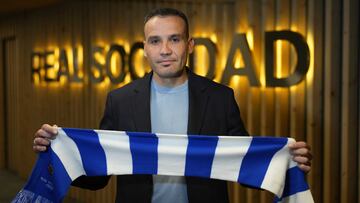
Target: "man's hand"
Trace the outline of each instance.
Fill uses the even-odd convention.
[[[299,168],[306,173],[310,172],[311,166],[312,155],[310,151],[310,146],[307,145],[307,143],[300,141],[301,142],[297,142],[289,144],[290,152],[293,156],[293,160],[298,163]]]
[[[48,124],[43,124],[41,128],[35,133],[33,143],[33,150],[36,152],[42,152],[47,150],[47,148],[50,144],[50,140],[55,139],[58,133],[57,126],[55,125],[52,126]]]

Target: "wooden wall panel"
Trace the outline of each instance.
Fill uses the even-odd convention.
[[[320,0],[313,3],[308,3],[308,13],[309,17],[307,22],[308,26],[307,40],[309,44],[311,52],[310,68],[306,80],[306,104],[306,111],[307,119],[306,128],[307,140],[312,148],[312,152],[314,156],[312,164],[312,169],[308,175],[308,179],[316,202],[323,202],[323,158],[323,139],[324,135],[323,130],[323,122],[324,116],[323,105],[324,101],[323,90],[323,79],[324,63],[323,59],[324,55],[324,42],[323,38],[324,32],[324,27],[323,23],[324,19],[324,1]]]
[[[306,93],[305,89],[306,85],[306,80],[304,80],[297,85],[290,88],[290,113],[289,111],[290,117],[290,136],[298,140],[306,140],[305,132],[306,130],[305,126],[306,114],[305,107]],[[307,26],[306,22],[307,16],[306,14],[307,10],[307,1],[303,0],[297,0],[291,2],[291,6],[290,17],[291,18],[290,23],[290,29],[299,33],[303,35],[306,40],[307,36]],[[297,58],[296,53],[293,47],[289,47],[290,49],[290,56],[289,69],[290,75],[294,70],[295,66],[297,62]]]
[[[18,84],[19,80],[15,77],[19,76],[15,73],[19,72],[15,70],[16,71],[6,71],[6,79],[7,77],[6,85],[8,97],[6,102],[8,106],[8,110],[6,119],[8,120],[8,134],[9,134],[7,142],[9,152],[8,155],[8,162],[10,170],[15,171],[20,168],[20,161],[17,157],[21,157],[19,145],[19,142],[16,141],[19,140],[19,133],[17,132],[18,126],[18,111],[19,105],[18,106],[19,99],[17,82]],[[5,56],[8,58],[7,63],[5,63],[7,70],[19,68],[16,64],[16,40],[6,40],[4,46]],[[9,99],[15,99],[12,101]]]
[[[324,74],[324,168],[327,168],[324,171],[324,202],[340,202],[340,193],[338,192],[340,189],[340,145],[339,147],[340,139],[340,125],[339,125],[341,113],[340,114],[341,73],[340,69],[341,65],[341,56],[338,51],[341,50],[341,30],[339,29],[341,26],[341,2],[338,0],[325,1],[325,6],[326,10],[325,15],[325,39],[324,54],[325,52],[324,61],[325,65]]]
[[[5,144],[6,143],[5,139],[5,131],[6,133],[5,126],[6,126],[5,121],[5,115],[6,109],[5,104],[6,106],[5,98],[6,92],[4,88],[5,88],[5,79],[4,75],[5,70],[3,64],[4,60],[3,51],[3,44],[0,48],[0,55],[1,59],[0,68],[0,113],[0,152],[0,168],[5,168],[6,166],[6,158],[5,160],[7,150]],[[1,27],[3,27],[2,24]]]
[[[132,44],[143,39],[143,17],[152,8],[167,6],[182,9],[189,17],[191,34],[196,37],[207,37],[214,41],[217,47],[216,81],[220,81],[226,63],[229,50],[235,33],[246,33],[256,68],[255,72],[262,83],[262,87],[251,87],[246,76],[233,76],[228,85],[233,88],[245,124],[249,132],[254,135],[264,135],[287,136],[306,141],[311,145],[314,156],[312,171],[307,176],[316,202],[358,202],[360,198],[360,154],[359,143],[360,109],[359,16],[359,2],[355,0],[319,0],[315,1],[303,0],[213,0],[209,1],[191,0],[161,0],[147,1],[143,0],[105,1],[90,1],[65,1],[52,6],[1,16],[0,21],[0,40],[14,35],[16,41],[6,46],[6,50],[14,55],[7,57],[10,68],[6,69],[8,94],[0,102],[0,128],[7,120],[11,161],[9,168],[14,170],[23,178],[28,176],[37,156],[32,152],[31,147],[34,132],[44,123],[56,124],[60,126],[88,128],[97,128],[102,115],[107,92],[130,81],[129,74],[123,83],[114,85],[106,81],[99,84],[92,84],[87,73],[92,70],[92,46],[102,46],[106,52],[112,43],[122,45],[128,54]],[[305,79],[300,83],[290,88],[273,88],[265,86],[265,52],[264,47],[265,31],[288,29],[301,33],[309,44],[311,57],[310,68]],[[31,84],[30,57],[33,51],[48,51],[55,50],[55,58],[59,56],[59,50],[65,49],[70,63],[69,67],[73,71],[73,47],[82,50],[82,67],[84,74],[84,82],[80,84],[73,84],[68,81],[52,84],[44,82],[37,84]],[[116,181],[114,177],[105,189],[94,192],[72,187],[68,195],[84,202],[114,202]],[[245,203],[271,202],[272,197],[270,193],[245,188],[235,183],[229,183],[231,202]],[[275,74],[284,77],[292,73],[297,57],[290,43],[283,42],[275,54],[280,58],[275,64],[278,70]],[[243,65],[241,52],[235,58],[235,66],[239,68]],[[9,118],[3,117],[5,99],[8,103]],[[1,59],[0,86],[4,83],[3,79],[4,69]],[[0,151],[4,151],[1,144],[5,135],[0,134]],[[205,73],[199,63],[196,72]],[[0,167],[4,167],[4,160],[0,158]],[[54,65],[58,66],[56,59]]]
[[[341,175],[342,173],[341,182],[341,202],[357,202],[357,180],[352,175],[357,173],[358,167],[357,162],[359,155],[357,152],[357,145],[359,137],[357,136],[358,126],[359,97],[358,93],[359,83],[359,71],[358,58],[357,58],[359,50],[358,43],[359,45],[359,26],[353,26],[360,23],[358,22],[359,16],[358,11],[359,5],[358,1],[352,1],[346,0],[343,4],[344,10],[349,11],[343,14],[342,47],[342,65],[343,69],[342,74],[342,82],[341,121]]]
[[[358,139],[357,146],[357,152],[358,156],[357,165],[358,169],[357,178],[357,202],[359,202],[360,200],[360,146],[360,139]],[[358,117],[357,115],[358,121],[358,136],[356,137],[360,138],[360,108],[358,105]],[[360,103],[360,71],[358,71],[358,103]],[[358,40],[358,65],[359,69],[358,70],[360,69],[360,40]],[[360,14],[358,17],[358,22],[360,22]],[[360,10],[360,5],[358,6],[359,10]],[[360,32],[360,30],[357,31]]]

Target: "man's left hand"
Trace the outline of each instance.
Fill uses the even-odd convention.
[[[289,144],[290,153],[293,155],[293,160],[298,163],[299,168],[306,173],[310,172],[311,166],[312,155],[310,151],[310,146],[306,143],[302,141],[298,141],[300,142],[297,142]]]

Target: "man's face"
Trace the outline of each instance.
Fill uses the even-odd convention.
[[[192,52],[194,44],[193,40],[188,40],[186,33],[186,28],[184,20],[177,16],[155,16],[146,23],[144,27],[144,32],[145,36],[144,47],[145,55],[154,73],[154,77],[158,79],[168,79],[180,77],[185,74],[184,69],[187,58],[187,54]]]

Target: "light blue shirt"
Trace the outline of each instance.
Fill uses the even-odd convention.
[[[187,134],[188,116],[189,101],[188,90],[188,80],[182,85],[170,88],[158,85],[153,79],[151,85],[151,126],[153,134],[154,133]],[[154,175],[153,178],[154,189],[153,190],[152,203],[187,203],[188,201],[186,182],[184,177],[180,176],[166,176]]]

